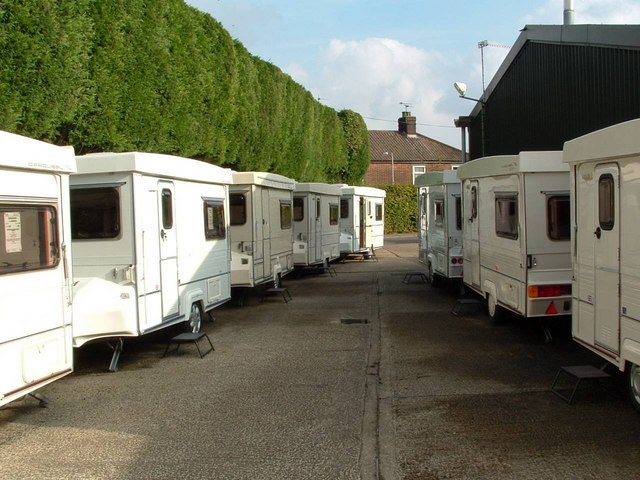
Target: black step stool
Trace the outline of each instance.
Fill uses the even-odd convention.
[[[479,309],[483,306],[484,302],[483,300],[475,298],[459,298],[456,302],[450,313],[455,316],[459,316],[461,310],[466,306],[471,306],[477,309]]]
[[[600,386],[602,386],[598,380],[611,378],[611,375],[607,373],[602,369],[597,368],[591,365],[580,365],[578,366],[565,366],[560,368],[553,382],[551,389],[556,395],[570,404],[571,403],[582,380],[596,380]],[[558,381],[561,376],[567,377],[575,382],[573,388],[568,396],[560,392],[556,387]]]
[[[280,294],[286,303],[293,299],[290,293],[287,288],[283,287],[273,287],[265,290],[261,299],[261,302],[263,302],[267,295],[270,294]]]
[[[171,344],[176,344],[176,348],[170,353],[177,353],[179,349],[181,344],[188,343],[194,343],[196,347],[201,358],[202,358],[209,353],[214,350],[215,350],[208,336],[205,332],[185,332],[171,338],[168,342],[164,352],[162,358],[166,356],[169,351]],[[210,348],[202,353],[198,342],[203,338],[204,338],[208,341]]]
[[[414,277],[418,277],[423,283],[427,283],[427,279],[426,275],[422,272],[407,272],[404,277],[402,283],[407,284],[411,283],[411,281]]]

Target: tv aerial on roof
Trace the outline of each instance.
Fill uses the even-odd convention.
[[[399,104],[404,105],[405,109],[405,112],[408,112],[410,107],[413,107],[413,104],[411,104],[404,102],[399,102]]]

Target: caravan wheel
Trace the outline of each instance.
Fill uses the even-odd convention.
[[[627,370],[628,382],[629,395],[632,403],[635,408],[640,412],[640,366],[635,364],[631,364]]]
[[[497,306],[497,301],[494,295],[489,294],[487,297],[487,309],[489,316],[493,322],[497,322],[501,321],[504,317],[504,310],[498,304]]]
[[[192,305],[188,322],[186,323],[187,327],[186,328],[188,332],[196,333],[200,332],[202,324],[202,312],[199,303],[193,303]]]

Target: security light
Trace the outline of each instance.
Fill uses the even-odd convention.
[[[467,85],[465,83],[461,82],[455,82],[454,85],[455,89],[456,89],[460,96],[464,97],[467,89]]]

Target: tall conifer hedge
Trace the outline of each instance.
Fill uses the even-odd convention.
[[[361,116],[351,111],[338,112],[317,102],[310,93],[275,66],[252,55],[211,16],[186,5],[182,0],[0,0],[0,129],[60,144],[72,144],[79,154],[96,151],[147,151],[191,157],[243,171],[254,170],[272,171],[302,181],[360,183],[370,158],[366,126]]]

